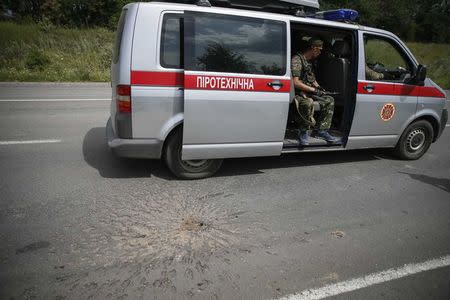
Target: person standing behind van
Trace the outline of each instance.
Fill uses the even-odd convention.
[[[313,132],[315,136],[323,139],[330,143],[336,142],[339,140],[328,133],[330,127],[334,111],[334,98],[326,94],[324,90],[317,82],[312,66],[311,61],[317,58],[321,53],[323,46],[323,41],[317,38],[311,38],[306,49],[293,56],[291,66],[294,85],[296,95],[294,101],[299,118],[296,118],[300,131],[299,135],[300,145],[305,146],[309,145],[309,138],[308,131],[311,127],[315,128]],[[320,113],[317,122],[313,118],[314,110],[313,101],[318,101],[320,108]]]

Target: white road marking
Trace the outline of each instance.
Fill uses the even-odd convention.
[[[60,143],[61,141],[61,139],[50,139],[46,140],[36,140],[18,141],[0,141],[0,145],[12,145],[29,144],[34,144],[53,143]]]
[[[111,101],[111,99],[101,98],[97,98],[99,99],[0,99],[0,102],[57,102],[84,101]]]
[[[379,272],[370,274],[363,277],[357,278],[342,282],[325,286],[321,288],[305,290],[299,293],[282,298],[279,300],[292,300],[315,299],[322,299],[368,287],[373,285],[398,279],[408,276],[427,271],[439,268],[450,266],[450,255],[448,255],[443,257],[426,261],[421,263],[417,263],[407,264],[399,268],[394,268]]]
[[[450,124],[446,124],[446,127],[450,127]]]

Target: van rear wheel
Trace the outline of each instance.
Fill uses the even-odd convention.
[[[418,159],[424,155],[429,148],[432,142],[433,134],[433,128],[431,124],[425,120],[419,120],[409,125],[402,135],[394,151],[397,156],[402,159],[407,160],[414,160]]]
[[[216,173],[219,169],[222,163],[222,159],[189,160],[181,160],[182,146],[182,129],[178,129],[174,134],[170,136],[166,146],[165,155],[165,162],[169,169],[176,177],[184,179],[198,179],[205,178],[211,176]]]

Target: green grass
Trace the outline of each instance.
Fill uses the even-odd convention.
[[[114,37],[114,33],[104,28],[88,29],[67,29],[53,26],[32,24],[28,25],[0,22],[0,81],[110,81],[110,66]],[[428,76],[444,88],[450,88],[450,44],[436,44],[408,43],[408,45],[420,63],[428,66]],[[385,57],[379,59],[395,60],[387,51],[381,51]]]
[[[415,56],[420,63],[427,66],[427,73],[429,77],[443,88],[450,89],[450,44],[433,44],[411,43],[406,43]]]
[[[0,22],[0,45],[1,49],[0,56],[0,81],[110,81],[109,71],[114,37],[114,33],[103,28],[89,29],[68,29],[51,26],[27,25],[20,25],[7,22]]]
[[[366,62],[371,63],[381,62],[385,66],[389,68],[403,67],[406,68],[407,66],[406,62],[395,48],[389,43],[382,40],[376,39],[378,40],[369,40],[365,45]]]

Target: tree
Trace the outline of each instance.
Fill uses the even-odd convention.
[[[394,32],[403,39],[410,41],[416,41],[450,43],[450,0],[398,0],[394,1],[386,0],[321,0],[321,10],[340,8],[349,8],[357,10],[360,14],[360,24],[384,29]],[[103,26],[115,30],[123,6],[136,0],[12,0],[1,0],[0,8],[12,10],[18,21],[29,20],[37,22],[48,21],[57,25],[81,27]]]
[[[421,26],[417,26],[417,32],[416,39],[428,42],[441,42],[450,43],[450,1],[448,0],[433,1],[429,0],[424,0],[419,2],[419,9],[415,21]]]
[[[450,43],[450,18],[448,17],[450,12],[450,0],[399,0],[395,1],[379,0],[321,0],[322,9],[349,8],[357,10],[360,14],[360,23],[364,25],[380,28],[391,31],[398,35],[403,39],[410,41],[441,42]]]
[[[48,20],[57,25],[62,25],[78,27],[104,26],[115,29],[119,17],[121,13],[122,7],[128,3],[133,2],[133,0],[24,0],[20,1],[10,0],[5,0],[3,5],[5,9],[11,9],[16,16],[21,20],[31,19],[37,22]]]
[[[202,67],[203,70],[211,70],[224,72],[249,73],[251,68],[249,63],[243,55],[236,53],[224,45],[220,43],[214,42],[210,42],[206,47],[205,52],[202,56],[197,58],[198,65]]]

